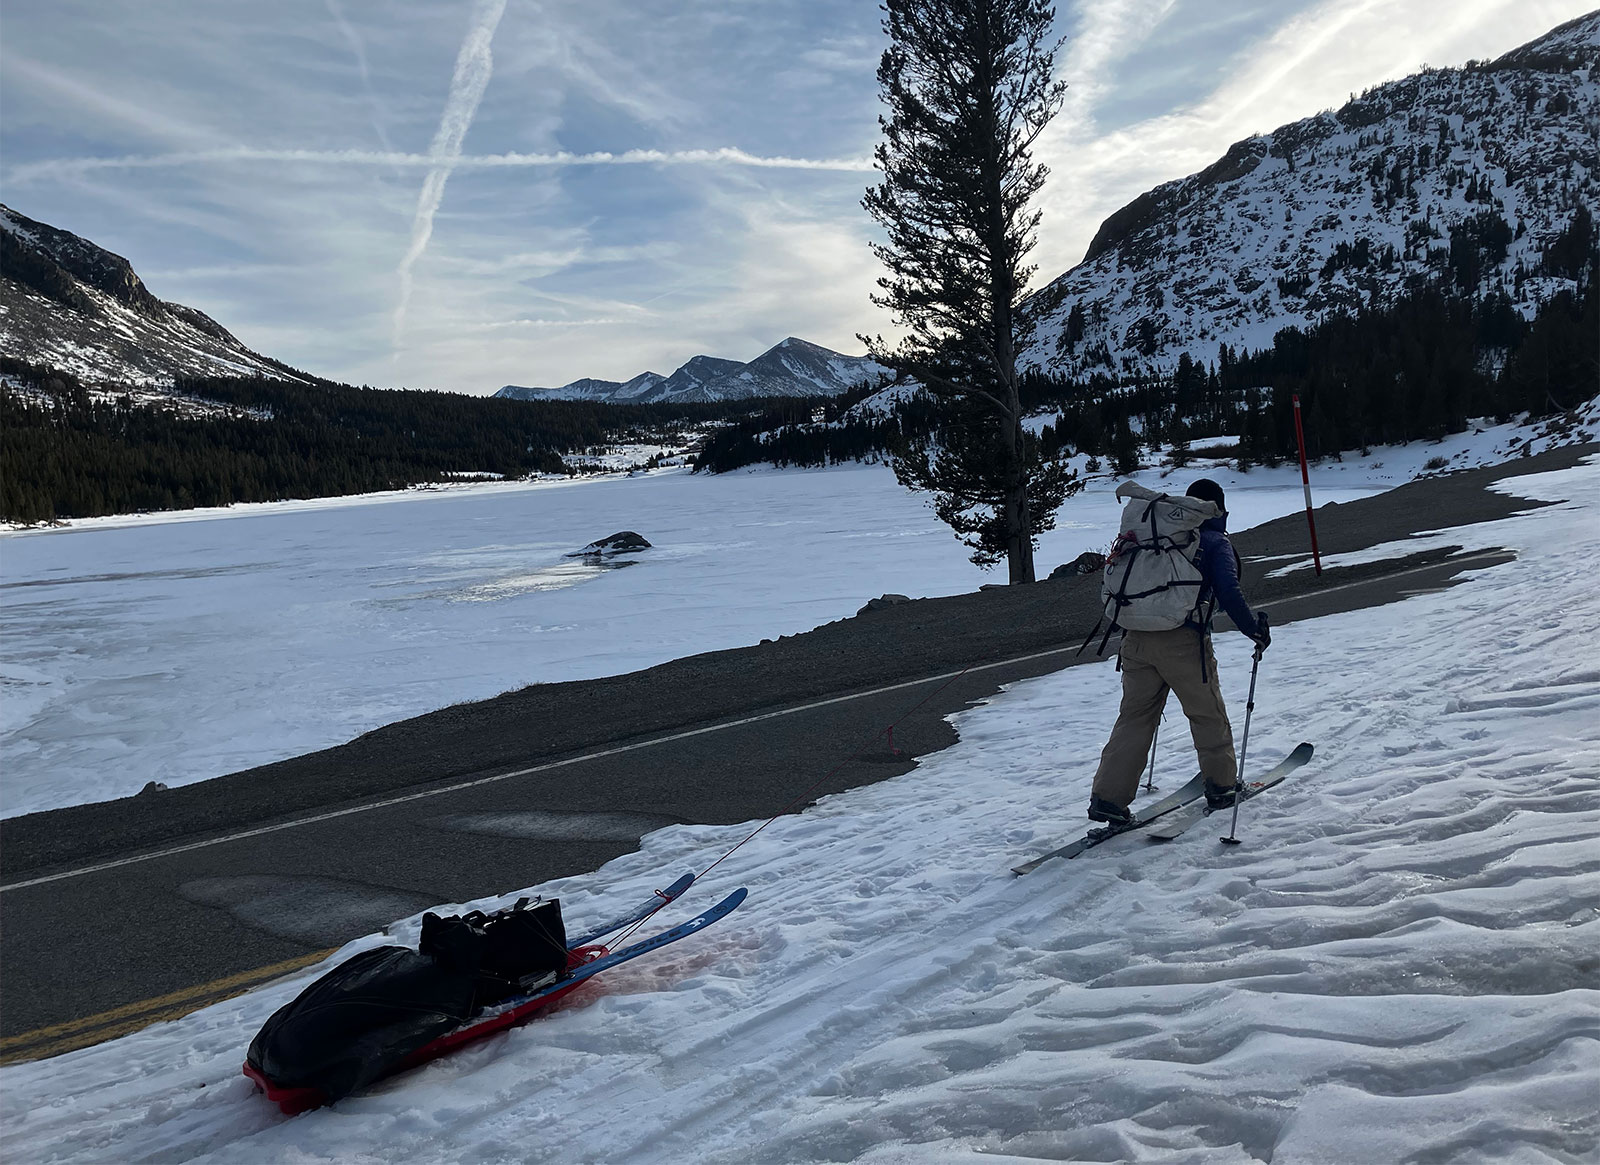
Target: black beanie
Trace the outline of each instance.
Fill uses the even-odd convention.
[[[1186,496],[1192,497],[1214,503],[1219,512],[1226,512],[1225,497],[1222,487],[1212,480],[1203,478],[1195,481],[1187,489]]]

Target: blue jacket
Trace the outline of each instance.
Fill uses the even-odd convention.
[[[1203,578],[1198,602],[1204,607],[1212,598],[1232,620],[1238,629],[1251,638],[1259,637],[1259,628],[1254,614],[1248,605],[1239,584],[1239,557],[1226,533],[1226,511],[1202,524],[1200,531],[1201,550],[1197,564]],[[1210,631],[1209,621],[1201,631]]]

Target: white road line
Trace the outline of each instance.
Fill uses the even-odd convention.
[[[592,752],[524,768],[228,834],[0,886],[1,893],[84,876],[206,848],[544,772],[842,703],[972,674],[1077,652],[1080,648],[1062,647],[821,700]],[[1445,566],[1457,567],[1510,552],[1493,551],[1447,560],[1273,601],[1273,607],[1396,579]]]

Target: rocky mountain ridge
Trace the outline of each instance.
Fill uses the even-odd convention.
[[[1534,315],[1540,302],[1575,284],[1595,246],[1594,218],[1600,215],[1600,14],[1594,11],[1492,61],[1421,72],[1365,92],[1342,107],[1237,143],[1210,168],[1150,190],[1106,219],[1081,262],[1029,299],[1037,327],[1022,363],[1065,376],[1132,376],[1171,369],[1185,352],[1200,362],[1215,360],[1223,343],[1234,349],[1270,347],[1280,328],[1311,325],[1333,312],[1355,310],[1434,283],[1478,298],[1504,293],[1524,316]]]
[[[303,379],[292,370],[251,350],[199,309],[162,300],[149,291],[127,260],[73,233],[45,224],[0,204],[0,352],[36,364],[63,369],[86,379],[148,385],[165,384],[180,376],[261,376],[290,380]]]
[[[553,389],[507,385],[494,395],[523,400],[586,400],[612,403],[705,402],[779,396],[818,397],[838,395],[865,382],[887,374],[889,370],[865,357],[850,357],[795,337],[789,337],[747,363],[697,354],[667,377],[648,370],[625,382],[584,378]]]

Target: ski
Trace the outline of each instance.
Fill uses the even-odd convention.
[[[1209,815],[1210,809],[1204,806],[1197,808],[1191,805],[1185,807],[1182,812],[1172,814],[1163,822],[1146,833],[1147,839],[1153,841],[1165,841],[1175,839],[1192,826]]]
[[[745,888],[739,888],[713,907],[680,924],[649,938],[595,958],[571,971],[564,977],[542,990],[507,1001],[509,1010],[516,1010],[556,992],[564,992],[577,983],[612,967],[656,950],[693,934],[726,916],[744,901],[748,893]]]
[[[1246,782],[1243,800],[1248,800],[1282,782],[1291,773],[1306,764],[1313,755],[1314,745],[1303,741],[1282,761],[1258,780]],[[1169,819],[1147,833],[1147,838],[1152,841],[1168,841],[1182,835],[1185,831],[1218,810],[1205,806],[1197,812],[1191,809],[1172,815]],[[1230,811],[1231,803],[1219,811]]]
[[[1089,830],[1085,836],[1012,869],[1018,876],[1027,874],[1053,858],[1071,859],[1113,837],[1141,828],[1203,796],[1203,778],[1198,774],[1172,793],[1140,810],[1129,825],[1121,826],[1109,826]]]
[[[679,925],[612,953],[601,947],[573,948],[568,974],[529,993],[506,1001],[493,1011],[483,1013],[461,1027],[434,1040],[409,1055],[385,1075],[410,1069],[439,1057],[463,1045],[523,1023],[570,992],[587,979],[603,971],[687,937],[725,917],[745,901],[748,891],[741,887],[713,907]],[[306,1100],[299,1095],[307,1090],[276,1090],[272,1083],[252,1072],[247,1063],[246,1070],[286,1112],[301,1111],[325,1100]]]
[[[694,882],[695,874],[684,874],[664,890],[656,890],[652,898],[640,904],[635,910],[614,919],[568,942],[568,950],[588,945],[605,936],[646,920],[659,910],[680,897]]]

